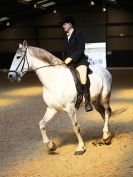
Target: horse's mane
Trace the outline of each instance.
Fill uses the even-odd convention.
[[[28,49],[30,49],[32,53],[32,55],[41,60],[42,60],[47,63],[51,65],[65,64],[63,63],[64,62],[49,52],[44,49],[43,49],[36,47],[28,46]]]

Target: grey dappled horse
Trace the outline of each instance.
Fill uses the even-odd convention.
[[[44,116],[39,124],[43,139],[43,142],[48,145],[49,149],[55,151],[56,147],[55,143],[51,140],[49,138],[46,133],[46,126],[47,122],[51,120],[59,111],[66,111],[68,114],[72,122],[73,128],[78,140],[78,146],[75,152],[76,155],[83,154],[85,151],[85,147],[80,132],[80,128],[79,124],[77,120],[75,105],[77,97],[77,91],[75,85],[74,80],[70,71],[62,61],[47,51],[46,50],[35,47],[28,46],[26,41],[24,41],[23,44],[24,45],[20,44],[12,62],[8,75],[9,79],[19,81],[27,71],[35,71],[43,86],[43,98],[47,106],[47,109]],[[97,65],[98,66],[90,66],[93,73],[89,75],[90,81],[90,89],[91,101],[95,108],[101,115],[104,121],[103,134],[103,139],[105,143],[111,142],[111,133],[109,127],[109,119],[111,115],[111,109],[109,104],[111,91],[112,79],[111,75],[106,69],[101,67]]]

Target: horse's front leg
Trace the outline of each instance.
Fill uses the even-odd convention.
[[[74,131],[77,137],[78,141],[78,146],[75,152],[75,155],[81,155],[85,152],[85,148],[83,140],[80,133],[80,127],[77,120],[75,108],[71,108],[67,110],[67,111],[72,122],[73,128]]]
[[[56,144],[49,139],[46,133],[46,123],[52,119],[55,115],[55,114],[58,112],[54,109],[47,108],[46,112],[43,118],[39,123],[40,128],[43,139],[43,142],[48,145],[49,150],[53,151],[56,150]]]

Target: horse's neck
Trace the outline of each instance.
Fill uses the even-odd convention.
[[[71,84],[71,83],[73,79],[69,70],[69,69],[63,66],[61,60],[60,60],[55,57],[55,62],[52,62],[57,66],[49,66],[51,65],[47,62],[37,58],[29,54],[31,65],[31,70],[34,70],[36,73],[39,79],[40,80],[44,87],[49,88],[54,88],[56,84],[57,85],[59,84],[60,86],[64,84],[64,79],[65,77],[65,81]]]
[[[59,78],[61,74],[65,74],[63,73],[67,71],[63,71],[61,70],[66,70],[65,68],[63,69],[63,66],[49,66],[51,65],[41,60],[35,59],[37,58],[32,58],[32,69],[34,70],[42,84],[43,84],[43,86],[47,88],[52,87],[50,86],[56,84],[57,77],[58,78]]]

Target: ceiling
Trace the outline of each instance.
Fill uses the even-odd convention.
[[[4,29],[9,26],[15,24],[28,18],[32,18],[36,16],[51,12],[52,11],[56,13],[55,9],[65,9],[65,7],[71,6],[75,6],[75,4],[79,4],[83,3],[88,5],[88,11],[94,9],[90,5],[91,0],[0,0],[0,30]],[[95,7],[101,6],[109,4],[109,5],[116,6],[122,8],[128,9],[129,10],[133,10],[133,0],[93,0],[95,4]]]

